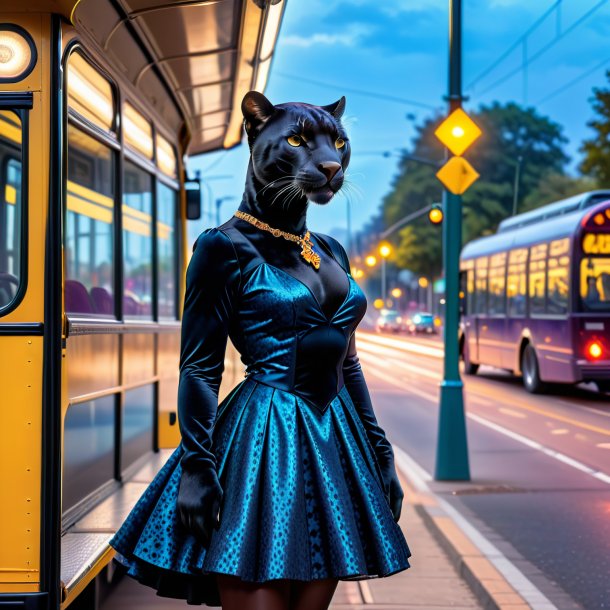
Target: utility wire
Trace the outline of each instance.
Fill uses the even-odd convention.
[[[307,83],[326,88],[336,89],[345,92],[383,100],[413,106],[430,110],[438,110],[440,107],[413,100],[365,90],[342,86],[335,83],[330,83],[302,77],[276,71],[272,73],[283,78]]]
[[[587,19],[604,5],[607,4],[608,0],[602,0],[592,7],[583,15],[574,22],[565,30],[527,59],[527,61],[502,76],[489,86],[482,91],[479,95],[483,95],[499,86],[523,69],[529,67],[529,65],[538,59],[557,43],[583,23]]]
[[[545,96],[536,102],[536,105],[540,105],[562,94],[566,90],[581,81],[601,68],[606,64],[610,62],[610,58],[606,58],[594,66],[581,73],[581,74]]]
[[[538,28],[561,4],[563,0],[556,0],[556,2],[542,15],[503,53],[468,84],[467,89],[471,89],[481,80],[489,74],[509,56],[515,50],[522,44],[524,40]]]

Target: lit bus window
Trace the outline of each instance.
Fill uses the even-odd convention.
[[[582,259],[580,271],[580,294],[583,311],[597,311],[610,312],[610,257],[587,257]]]
[[[489,272],[489,280],[488,313],[491,315],[506,314],[505,286],[506,268],[506,261],[507,257],[506,252],[493,255],[490,259]]]
[[[527,272],[526,265],[528,252],[526,248],[514,249],[509,253],[507,283],[508,315],[512,317],[521,317],[525,316],[526,310],[526,282]]]
[[[114,274],[113,270],[114,252],[113,243],[115,162],[114,154],[109,148],[69,124],[68,131],[68,169],[64,255],[66,280],[64,288],[65,308],[68,313],[110,316],[114,315]]]
[[[541,314],[545,313],[546,272],[548,244],[540,244],[530,248],[529,273],[529,286],[528,290],[529,298],[530,314]]]
[[[153,145],[152,128],[151,123],[132,106],[126,102],[123,107],[123,124],[124,140],[126,144],[149,159],[153,159]]]
[[[488,257],[482,257],[477,259],[475,265],[475,288],[474,309],[472,313],[481,314],[487,313],[488,278]]]
[[[70,108],[89,121],[106,131],[111,131],[114,125],[115,107],[111,84],[92,66],[79,54],[75,52],[70,55],[68,62],[68,104]]]
[[[123,307],[125,317],[142,317],[152,319],[152,246],[153,242],[152,221],[152,177],[129,161],[125,161],[123,203],[122,208],[123,230],[124,284]]]
[[[177,175],[177,163],[176,154],[174,148],[166,139],[159,135],[156,135],[156,153],[157,165],[162,172],[167,175],[175,178]]]
[[[0,111],[0,194],[1,198],[0,213],[0,310],[11,304],[17,296],[21,283],[21,277],[22,245],[21,241],[23,204],[22,199],[22,136],[21,121],[15,113],[8,111]]]
[[[157,249],[158,271],[158,314],[160,318],[176,319],[177,315],[176,304],[176,285],[175,280],[177,276],[177,243],[176,239],[177,229],[177,192],[158,181],[157,198]]]
[[[547,304],[546,313],[553,314],[565,314],[568,310],[569,280],[569,238],[551,241],[549,247],[548,268],[547,291]]]

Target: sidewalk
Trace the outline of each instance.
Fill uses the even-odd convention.
[[[352,582],[340,582],[330,608],[332,610],[417,610],[476,609],[484,607],[477,600],[467,584],[460,576],[447,555],[430,531],[419,509],[423,503],[432,501],[413,489],[402,472],[398,472],[405,495],[400,523],[413,555],[410,559],[411,568],[387,578]]]

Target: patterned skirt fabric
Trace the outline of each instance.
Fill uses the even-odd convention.
[[[156,589],[161,596],[185,599],[192,604],[221,605],[214,573],[235,575],[253,583],[279,579],[313,580],[327,578],[354,580],[388,576],[410,567],[408,560],[411,554],[401,528],[395,523],[382,486],[378,464],[354,405],[344,386],[323,413],[298,395],[246,378],[220,403],[214,433],[214,447],[223,494],[220,528],[214,530],[208,547],[204,548],[182,527],[176,508],[182,450],[179,446],[153,480],[110,543],[129,575]]]

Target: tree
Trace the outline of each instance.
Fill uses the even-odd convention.
[[[558,124],[538,114],[534,108],[524,109],[513,103],[503,105],[496,102],[473,113],[473,118],[482,127],[483,135],[467,156],[482,177],[463,196],[464,213],[463,234],[464,242],[496,230],[498,223],[512,213],[516,164],[519,156],[523,158],[520,181],[520,200],[524,201],[551,175],[563,175],[564,167],[568,160],[563,148],[567,140]],[[438,160],[443,159],[443,149],[433,133],[443,117],[435,116],[427,119],[419,126],[411,147],[404,151],[405,156],[399,166],[399,172],[392,184],[392,189],[382,202],[382,214],[386,226],[427,205],[441,200],[442,188],[432,167],[412,162],[406,155]],[[424,216],[393,236],[396,247],[395,262],[418,274],[429,276],[439,275],[441,268],[441,227],[432,227]]]
[[[520,212],[528,211],[549,203],[563,199],[571,196],[598,188],[596,182],[592,178],[586,177],[575,177],[558,174],[552,174],[542,180],[537,187],[524,199],[520,205]]]
[[[602,187],[610,186],[610,89],[594,88],[591,100],[596,117],[586,124],[596,133],[591,139],[584,141],[580,149],[585,156],[580,165],[580,169],[583,173],[595,177]],[[610,81],[610,69],[606,73],[606,78]]]

